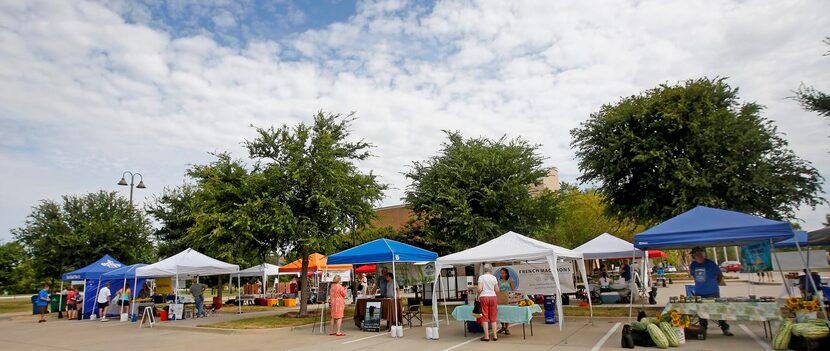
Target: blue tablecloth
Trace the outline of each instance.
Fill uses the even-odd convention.
[[[498,308],[498,322],[509,323],[528,323],[531,319],[534,313],[540,313],[544,311],[542,309],[538,304],[531,306],[499,305]],[[467,321],[474,321],[477,319],[472,315],[473,306],[469,305],[460,305],[453,310],[452,315],[456,320]]]

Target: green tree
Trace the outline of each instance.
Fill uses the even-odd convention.
[[[608,215],[602,196],[596,189],[591,188],[583,190],[564,182],[559,190],[560,202],[560,211],[555,224],[540,237],[544,240],[567,248],[574,248],[606,232],[631,242],[635,234],[647,228],[639,225],[630,220],[621,220],[614,216]]]
[[[313,125],[301,123],[293,127],[285,125],[279,128],[257,128],[257,138],[245,142],[250,158],[256,161],[249,184],[251,188],[250,197],[245,206],[252,220],[244,224],[262,229],[257,239],[262,242],[298,255],[302,260],[300,288],[308,296],[307,272],[308,268],[307,256],[314,251],[329,252],[333,243],[331,238],[364,227],[374,215],[373,205],[381,199],[386,186],[380,183],[372,173],[365,174],[358,169],[356,162],[367,159],[372,145],[362,140],[351,141],[350,124],[353,116],[320,112],[315,115]],[[299,314],[304,315],[307,310],[306,299],[302,299]]]
[[[180,186],[163,189],[162,194],[154,197],[145,207],[145,211],[159,222],[159,226],[152,232],[157,244],[157,252],[159,257],[169,257],[186,249],[192,245],[184,240],[190,228],[194,226],[195,202],[195,194],[198,188],[194,185],[186,183]]]
[[[824,117],[830,118],[830,94],[819,91],[812,87],[802,85],[796,92],[796,99],[802,106],[805,110],[815,112]],[[824,43],[830,45],[830,36],[825,38]],[[830,51],[829,50],[824,56],[830,56]]]
[[[816,206],[826,201],[819,196],[823,179],[811,164],[795,155],[774,125],[761,115],[763,107],[755,103],[739,103],[737,89],[729,86],[724,79],[701,78],[676,85],[661,85],[638,95],[625,98],[615,104],[604,105],[578,128],[571,131],[582,175],[580,181],[598,183],[600,192],[608,202],[608,210],[621,218],[631,218],[643,223],[661,221],[698,205],[704,205],[757,214],[776,219],[794,218],[794,209],[802,205]]]
[[[503,138],[496,140],[484,138],[464,139],[459,132],[446,132],[448,139],[438,154],[423,162],[413,162],[411,169],[404,175],[413,182],[407,187],[405,199],[428,237],[427,241],[438,247],[446,247],[459,250],[482,243],[511,230],[533,236],[539,234],[540,230],[554,221],[556,216],[556,195],[548,190],[537,192],[530,191],[541,182],[547,171],[542,165],[543,157],[538,154],[538,145],[533,145],[519,138],[511,140]]]
[[[32,292],[36,291],[36,287],[37,282],[34,281],[34,273],[31,267],[28,263],[29,257],[22,245],[17,242],[14,241],[0,244],[0,293],[8,293],[15,294]]]
[[[149,262],[155,257],[150,239],[152,228],[144,213],[133,207],[129,200],[115,193],[104,190],[80,196],[67,195],[62,197],[62,202],[43,200],[32,210],[23,227],[12,229],[12,233],[18,242],[22,244],[31,258],[32,267],[38,278],[54,280],[59,277],[62,273],[88,265],[93,260],[108,254],[126,264]]]

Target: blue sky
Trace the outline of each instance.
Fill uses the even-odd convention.
[[[444,137],[442,130],[459,130],[470,136],[520,136],[539,145],[548,165],[558,167],[563,180],[572,181],[579,175],[568,132],[602,105],[658,85],[704,76],[727,78],[745,100],[766,105],[765,115],[776,123],[798,155],[812,162],[825,177],[830,177],[830,156],[826,141],[830,131],[826,121],[802,109],[789,97],[802,82],[830,92],[830,58],[823,40],[830,25],[830,2],[789,0],[763,2],[723,1],[667,2],[658,0],[585,2],[581,1],[446,1],[426,2],[399,0],[357,1],[31,1],[0,2],[0,130],[0,240],[10,239],[9,229],[23,225],[30,208],[40,200],[104,189],[128,192],[115,184],[124,170],[141,171],[149,188],[135,192],[139,206],[168,186],[182,184],[187,167],[211,160],[209,152],[228,151],[243,158],[240,142],[254,135],[250,125],[267,126],[309,121],[314,111],[357,112],[353,133],[375,144],[374,157],[360,164],[391,186],[382,205],[398,204],[407,183],[401,174],[413,160],[422,160],[435,153]],[[806,229],[817,228],[830,206],[801,209],[797,212]]]

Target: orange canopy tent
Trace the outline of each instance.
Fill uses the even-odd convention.
[[[331,270],[352,270],[352,265],[347,264],[327,265],[327,257],[318,253],[314,253],[308,256],[308,272]],[[293,272],[297,273],[301,272],[302,259],[299,259],[280,267],[280,272]]]

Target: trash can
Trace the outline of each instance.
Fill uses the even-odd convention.
[[[38,295],[33,295],[31,296],[31,300],[33,311],[32,309],[32,314],[35,315],[39,314],[39,310],[37,305],[36,304],[38,299]]]
[[[558,323],[558,318],[556,310],[556,295],[545,295],[544,298],[544,314],[545,324],[554,324]]]
[[[50,300],[50,311],[53,312],[57,312],[62,309],[65,308],[66,304],[66,295],[51,295]]]

